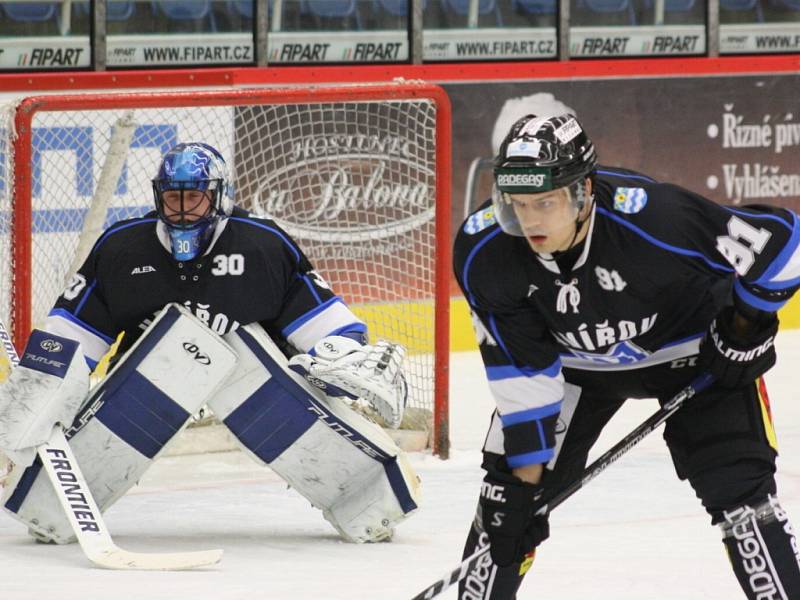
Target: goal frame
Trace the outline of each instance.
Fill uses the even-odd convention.
[[[435,143],[436,149],[434,295],[434,359],[433,453],[442,458],[449,457],[449,334],[451,243],[451,108],[448,96],[442,88],[431,83],[407,81],[381,84],[278,88],[254,88],[238,90],[181,91],[148,93],[132,92],[27,96],[16,105],[13,118],[11,180],[12,191],[11,252],[13,262],[10,319],[14,345],[21,353],[30,334],[32,319],[32,149],[32,123],[37,112],[90,111],[98,108],[137,109],[169,107],[206,107],[218,105],[275,104],[409,100],[430,100],[436,105]]]

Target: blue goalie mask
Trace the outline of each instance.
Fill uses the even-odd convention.
[[[203,143],[190,142],[176,145],[164,155],[156,177],[152,180],[156,210],[160,220],[165,224],[169,234],[172,254],[179,261],[193,260],[207,248],[220,221],[230,215],[233,207],[228,191],[229,178],[224,158],[215,148]]]

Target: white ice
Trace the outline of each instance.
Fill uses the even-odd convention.
[[[479,451],[492,405],[477,353],[453,354],[451,390],[452,459],[444,462],[427,454],[412,457],[423,482],[424,504],[418,513],[397,529],[394,542],[375,545],[346,544],[308,503],[269,472],[238,453],[160,460],[139,486],[118,502],[105,516],[116,542],[125,549],[154,552],[224,548],[225,556],[217,567],[203,571],[170,573],[107,571],[91,567],[77,546],[36,545],[17,521],[0,514],[0,600],[189,599],[407,599],[458,565],[464,538],[474,510],[481,473]],[[734,600],[743,597],[727,563],[720,538],[687,484],[677,479],[658,431],[556,510],[551,517],[552,537],[540,549],[519,599],[566,600]],[[795,397],[800,356],[800,331],[782,333],[778,340],[779,364],[767,377],[781,452],[778,479],[780,501],[800,525],[800,399]],[[610,446],[656,409],[653,401],[628,402],[604,432],[594,456]],[[441,598],[456,598],[453,588]]]

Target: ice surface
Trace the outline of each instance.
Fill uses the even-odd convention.
[[[160,460],[140,484],[105,515],[116,542],[124,549],[157,552],[225,548],[222,564],[204,571],[171,573],[107,571],[91,567],[77,546],[45,546],[34,543],[22,526],[3,513],[0,517],[0,600],[98,599],[135,600],[313,599],[407,599],[457,565],[481,478],[479,453],[492,405],[477,353],[453,354],[451,393],[452,459],[444,462],[429,455],[414,455],[413,462],[423,480],[424,504],[418,513],[398,528],[393,543],[358,545],[343,543],[315,509],[276,477],[238,453]],[[554,512],[551,518],[552,536],[540,550],[519,599],[566,600],[733,600],[743,597],[729,568],[717,528],[713,528],[688,485],[676,479],[660,433],[655,433]],[[780,501],[800,525],[800,399],[795,397],[800,356],[800,331],[784,332],[778,339],[779,363],[767,378],[781,451],[778,480]],[[654,401],[629,402],[609,425],[597,445],[595,456],[609,447],[656,409]],[[452,589],[441,598],[456,598]]]

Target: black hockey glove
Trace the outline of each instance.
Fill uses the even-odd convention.
[[[778,330],[778,318],[772,313],[759,323],[751,322],[745,335],[736,329],[734,322],[736,314],[734,307],[725,307],[712,322],[700,346],[699,365],[710,373],[722,387],[734,388],[749,384],[770,369],[776,362],[774,340]]]
[[[549,536],[548,516],[533,515],[533,506],[542,494],[542,486],[524,482],[514,475],[499,473],[489,473],[484,479],[481,489],[480,504],[483,527],[489,538],[491,558],[496,565],[503,567],[522,561],[526,555]]]

